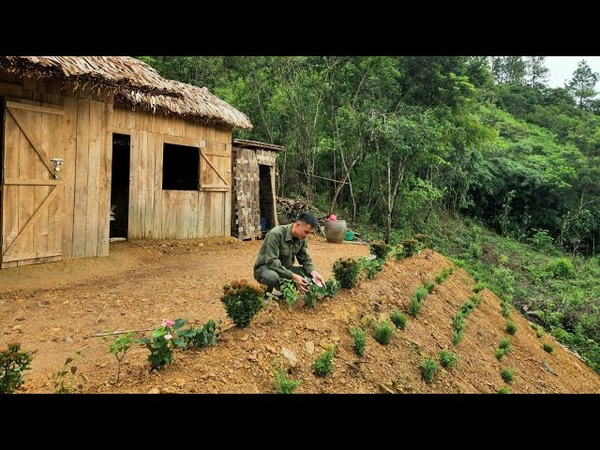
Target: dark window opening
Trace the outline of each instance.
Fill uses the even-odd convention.
[[[165,143],[163,151],[163,169],[162,190],[199,190],[199,176],[200,148],[194,147]]]

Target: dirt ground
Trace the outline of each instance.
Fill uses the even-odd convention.
[[[439,253],[428,250],[403,260],[389,259],[373,279],[362,277],[355,289],[344,289],[310,309],[300,301],[291,308],[275,301],[267,302],[247,328],[237,328],[227,316],[221,298],[223,285],[242,278],[252,282],[252,264],[262,241],[241,241],[234,238],[210,238],[197,240],[112,242],[109,257],[82,259],[0,270],[0,348],[5,350],[7,343],[18,342],[24,351],[34,351],[30,369],[25,372],[23,385],[16,393],[55,394],[56,375],[69,357],[75,357],[75,377],[81,393],[145,394],[149,393],[186,394],[218,393],[275,394],[275,372],[284,366],[288,379],[300,381],[294,393],[303,394],[473,393],[494,394],[504,388],[510,393],[532,394],[553,393],[587,394],[600,393],[600,377],[578,357],[545,333],[538,337],[531,323],[513,309],[508,318],[502,315],[500,300],[487,289],[477,293],[483,301],[467,316],[463,339],[456,345],[452,344],[453,320],[462,306],[473,297],[475,281],[458,267],[427,296],[418,315],[409,317],[405,329],[395,329],[389,344],[377,343],[368,326],[396,309],[406,312],[416,288],[454,265]],[[116,357],[109,352],[110,343],[123,331],[134,330],[146,336],[165,319],[185,318],[187,326],[202,326],[209,320],[221,321],[222,330],[217,345],[194,351],[175,351],[173,364],[160,371],[149,371],[147,348],[137,344],[126,354],[119,372]],[[348,242],[333,245],[317,234],[310,237],[310,251],[322,275],[331,279],[333,263],[340,258],[369,256],[369,247],[366,243]],[[437,358],[443,349],[459,357],[455,368],[441,368],[431,383],[424,380],[419,366],[427,358]],[[332,373],[322,378],[313,374],[314,360],[332,344],[335,350]],[[355,325],[368,331],[364,356],[355,355],[350,331]],[[499,359],[495,355],[503,339],[509,338],[512,351]],[[506,382],[500,375],[506,368],[514,373],[514,381]],[[518,328],[512,336],[506,330],[508,319]],[[544,343],[553,347],[551,352],[543,350]]]

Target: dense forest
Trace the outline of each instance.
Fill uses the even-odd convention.
[[[600,78],[582,59],[564,87],[549,88],[544,56],[188,56],[138,56],[165,77],[206,88],[250,117],[254,129],[234,132],[234,137],[267,142],[286,147],[278,159],[277,196],[300,198],[320,211],[337,214],[362,233],[393,246],[414,235],[429,236],[431,245],[471,272],[501,298],[542,325],[566,345],[579,353],[596,371],[600,372],[600,253],[597,242],[600,237],[600,103],[596,86]]]

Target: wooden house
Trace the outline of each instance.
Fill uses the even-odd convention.
[[[285,147],[249,140],[233,139],[233,187],[232,235],[244,240],[260,239],[271,228],[279,224],[276,206],[276,161],[279,154]]]
[[[180,239],[230,235],[232,211],[232,133],[234,129],[252,129],[248,116],[211,94],[208,90],[162,78],[154,69],[141,61],[130,57],[72,56],[29,57],[25,56],[0,56],[0,114],[3,118],[0,133],[0,268],[78,258],[108,255],[110,238],[141,239]]]

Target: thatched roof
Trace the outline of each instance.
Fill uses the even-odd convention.
[[[0,56],[0,72],[4,71],[18,76],[58,80],[76,89],[86,87],[94,89],[107,89],[115,93],[115,104],[158,113],[183,117],[203,123],[235,128],[252,129],[252,125],[247,116],[212,94],[205,88],[200,88],[161,77],[155,69],[142,61],[128,56]]]
[[[88,86],[95,89],[126,90],[169,95],[179,95],[173,92],[168,81],[161,77],[155,69],[143,62],[132,57],[120,56],[0,56],[0,70],[18,75],[36,78],[55,79],[71,84],[75,88]]]
[[[160,114],[180,116],[209,125],[215,125],[245,129],[253,129],[252,124],[246,115],[214,95],[205,87],[199,87],[169,79],[172,90],[181,95],[177,97],[126,92],[118,92],[115,97],[115,103],[120,106],[151,111]]]

